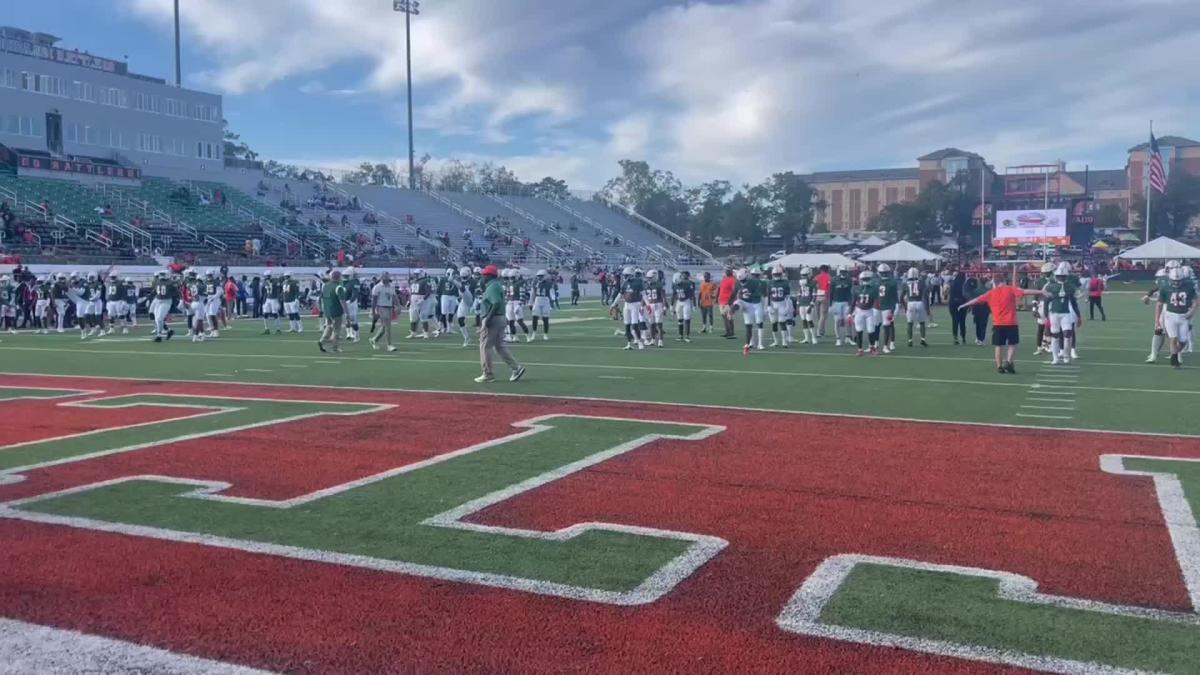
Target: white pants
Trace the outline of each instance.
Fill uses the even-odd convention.
[[[300,310],[300,304],[298,299],[294,301],[288,302],[283,303],[283,312],[288,315],[295,314],[299,314]]]
[[[75,303],[75,307],[77,319],[81,319],[91,313],[91,301],[81,301]]]
[[[454,317],[457,312],[459,301],[458,296],[442,295],[440,298],[440,306],[441,314],[446,317]]]
[[[551,302],[549,297],[536,297],[533,301],[531,309],[532,316],[537,317],[548,318],[551,313]]]
[[[808,305],[800,305],[798,308],[798,314],[797,318],[801,321],[812,323],[813,322],[814,306],[810,304]]]
[[[188,308],[190,317],[189,321],[191,324],[200,323],[202,328],[206,314],[206,310],[207,302],[203,300],[193,300]]]
[[[683,320],[690,320],[692,317],[693,306],[691,301],[687,300],[680,300],[676,302],[675,311],[678,319]]]
[[[772,323],[781,322],[785,322],[793,318],[793,314],[791,300],[777,300],[771,301],[768,310],[768,318]]]
[[[55,299],[54,301],[56,312],[60,322],[62,321],[68,307],[68,300],[64,299]]]
[[[924,323],[928,321],[928,310],[924,301],[920,301],[908,300],[906,310],[906,318],[909,323]]]
[[[880,325],[885,326],[890,326],[894,324],[896,315],[897,313],[895,307],[887,308],[881,310],[876,310],[882,312],[881,322]]]
[[[423,296],[415,295],[410,297],[409,311],[409,322],[416,322],[421,320],[421,310],[424,300]]]
[[[280,301],[277,299],[268,298],[263,300],[262,313],[265,315],[275,315],[280,313]]]
[[[455,313],[454,312],[456,318],[465,319],[472,309],[474,304],[468,295],[461,298],[457,305]]]
[[[165,300],[156,299],[151,301],[150,308],[150,312],[157,324],[164,321],[170,309],[170,300]]]
[[[507,321],[512,321],[523,320],[524,314],[523,304],[519,301],[507,301],[505,309],[505,317]]]
[[[1168,337],[1173,339],[1177,339],[1184,342],[1190,342],[1190,330],[1185,314],[1163,311],[1162,316],[1163,327]]]
[[[126,305],[127,303],[123,301],[107,301],[107,311],[110,321],[116,320],[119,317],[124,317],[127,312]]]
[[[358,301],[350,301],[348,300],[346,304],[347,306],[347,311],[344,322],[345,325],[356,324],[358,320],[359,310],[359,305]]]
[[[221,300],[219,296],[215,296],[208,299],[205,308],[205,313],[207,317],[216,317],[220,315],[221,311]]]
[[[746,325],[755,325],[763,323],[764,317],[763,307],[762,302],[754,303],[743,301],[739,301],[740,308],[742,312],[744,323]]]
[[[660,324],[664,322],[665,312],[665,304],[660,302],[654,303],[646,303],[644,307],[646,322]]]
[[[1076,322],[1073,314],[1069,313],[1052,313],[1050,315],[1050,329],[1052,333],[1074,330]]]
[[[435,317],[437,306],[437,301],[436,297],[431,295],[423,300],[420,307],[421,317],[422,320],[430,320]]]
[[[874,331],[876,324],[876,310],[868,309],[855,308],[853,316],[855,330],[869,333]]]
[[[47,309],[50,301],[45,299],[36,300],[34,311],[34,316],[40,319],[45,319],[47,313]]]
[[[643,308],[641,302],[626,302],[623,311],[625,325],[634,325],[643,322]]]

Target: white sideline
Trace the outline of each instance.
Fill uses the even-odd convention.
[[[0,674],[49,673],[123,673],[195,675],[257,675],[270,672],[177,653],[124,641],[28,623],[0,617]]]

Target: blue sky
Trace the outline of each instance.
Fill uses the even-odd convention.
[[[1200,71],[1200,2],[1185,0],[742,0],[703,2],[626,0],[423,0],[413,33],[417,152],[433,155],[435,165],[451,158],[507,164],[525,181],[555,174],[581,189],[597,188],[615,172],[620,158],[645,159],[691,183],[716,178],[756,182],[772,172],[910,166],[919,154],[950,145],[979,152],[998,167],[1063,159],[1074,168],[1121,168],[1126,148],[1144,140],[1152,117],[1160,134],[1200,135],[1200,91],[1192,74]],[[345,168],[361,161],[405,161],[403,21],[387,0],[182,0],[184,86],[221,92],[230,124],[265,157],[331,168]],[[9,3],[5,22],[61,36],[67,45],[128,60],[133,71],[172,78],[171,0],[41,0]]]

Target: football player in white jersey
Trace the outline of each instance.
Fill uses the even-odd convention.
[[[927,305],[928,289],[925,281],[917,268],[911,266],[906,273],[904,282],[901,287],[901,302],[904,306],[907,322],[907,343],[909,347],[913,347],[914,331],[914,325],[919,326],[919,338],[921,347],[929,347],[926,339],[929,314]]]

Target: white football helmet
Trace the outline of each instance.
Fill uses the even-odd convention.
[[[1055,269],[1055,264],[1051,262],[1047,262],[1042,265],[1041,270],[1042,274],[1050,274],[1054,273]]]
[[[635,272],[633,266],[625,266],[622,271],[622,275],[627,276],[633,276]]]
[[[344,271],[345,276],[356,277],[357,275],[357,269],[353,267],[347,267]]]
[[[1169,269],[1180,268],[1181,264],[1179,260],[1170,260],[1166,262],[1166,267],[1169,271]]]
[[[910,267],[907,271],[906,275],[907,279],[912,280],[918,280],[920,276],[920,273],[918,269],[914,267]]]
[[[469,276],[472,274],[472,270],[469,266],[464,266],[459,269],[459,274],[463,277]]]
[[[781,276],[785,274],[785,271],[782,265],[775,265],[772,270],[772,274]]]
[[[877,266],[877,272],[882,275],[889,274],[891,271],[891,267],[885,263],[882,263]]]
[[[867,269],[862,271],[859,275],[859,279],[861,282],[870,281],[874,276],[871,270]]]
[[[1164,278],[1168,276],[1168,270],[1164,267],[1157,270],[1155,274],[1155,278]]]
[[[535,276],[540,277],[545,277],[547,273],[545,269],[539,269],[538,271],[537,269]]]
[[[65,273],[59,272],[56,276],[57,279],[61,281],[67,279],[67,275]],[[156,277],[161,276],[161,272],[156,272],[155,275]]]
[[[1069,276],[1072,270],[1070,264],[1064,261],[1059,263],[1054,272],[1055,276]]]
[[[416,268],[412,270],[411,276],[414,278],[420,278],[424,277],[425,273],[422,268]]]
[[[845,274],[849,274],[850,271],[849,268],[844,265],[838,265],[835,272],[839,275]]]
[[[268,279],[272,277],[272,271],[268,269],[263,272],[263,277]]]
[[[811,268],[807,267],[802,267],[799,273],[801,277],[807,277],[811,276],[812,272]]]
[[[741,268],[743,269],[738,269],[735,275],[738,281],[742,281],[746,280],[749,275],[747,269]]]
[[[679,283],[682,279],[682,272],[675,272],[672,277],[672,283],[675,284]]]
[[[1185,277],[1183,271],[1183,269],[1179,267],[1176,267],[1169,270],[1169,280],[1173,282],[1182,281]]]

